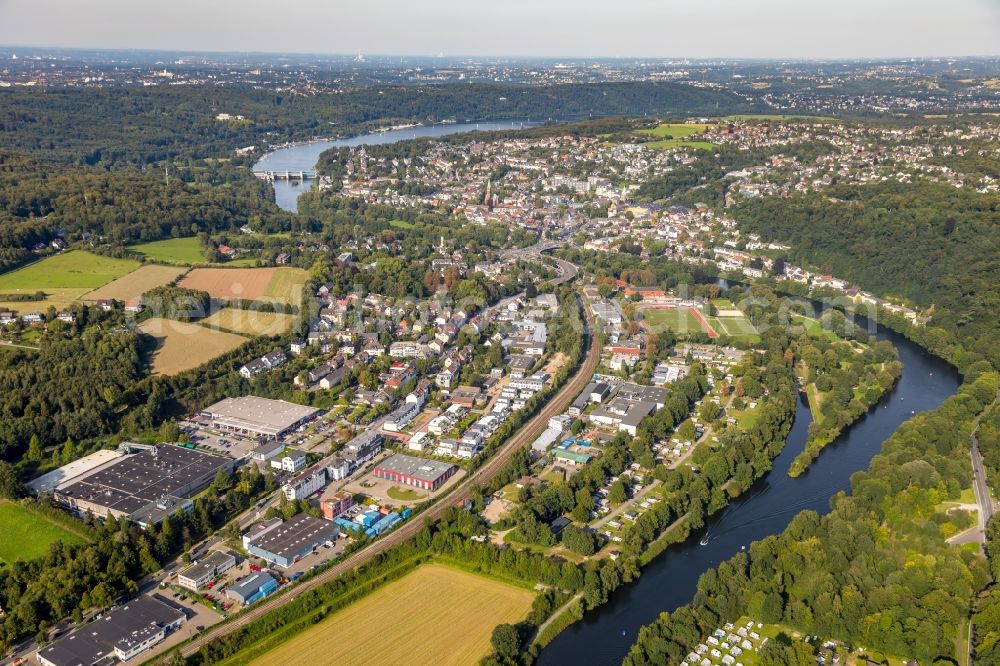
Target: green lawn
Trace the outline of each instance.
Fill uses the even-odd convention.
[[[3,535],[0,539],[0,563],[12,563],[18,560],[28,561],[46,554],[51,543],[61,541],[67,544],[81,544],[87,542],[84,538],[17,504],[3,501],[0,505],[0,531]]]
[[[206,263],[205,249],[197,237],[185,237],[151,242],[130,246],[129,249],[139,253],[151,260],[165,263],[187,265]]]
[[[82,289],[86,288],[93,289],[101,286],[132,271],[139,265],[137,261],[106,257],[79,250],[74,250],[51,256],[0,276],[0,292],[7,293],[66,288]]]
[[[405,489],[394,486],[387,491],[388,496],[392,499],[400,501],[413,501],[422,499],[427,496],[416,491],[416,490],[408,488]]]
[[[689,147],[699,149],[710,150],[715,147],[711,142],[700,140],[688,140],[688,137],[705,132],[709,125],[700,123],[659,124],[656,128],[640,130],[636,133],[658,138],[659,140],[642,144],[649,148],[662,150],[680,147]]]
[[[689,334],[705,330],[692,312],[687,308],[673,308],[669,309],[642,309],[642,316],[652,331],[670,330],[679,334]]]
[[[390,221],[389,225],[396,228],[405,229],[411,229],[415,226],[413,224],[404,220],[397,219]]]

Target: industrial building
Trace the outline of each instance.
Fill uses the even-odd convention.
[[[239,582],[229,586],[226,591],[226,596],[244,605],[248,605],[272,593],[278,589],[278,581],[273,575],[266,571],[262,571],[251,575]]]
[[[189,498],[208,486],[220,470],[233,471],[236,461],[228,457],[178,445],[141,445],[126,443],[119,447],[120,456],[58,487],[53,494],[56,501],[81,514],[89,510],[99,517],[112,515],[118,518],[127,517],[145,526],[155,524],[178,509],[187,511],[191,505]]]
[[[143,595],[112,611],[72,633],[39,650],[36,657],[43,666],[92,666],[96,664],[112,664],[116,660],[127,661],[141,654],[162,641],[187,620],[183,612],[152,596]]]
[[[202,413],[203,417],[210,418],[217,429],[266,440],[279,438],[292,430],[316,417],[321,410],[280,400],[275,400],[252,396],[227,398],[208,407]]]
[[[236,565],[236,557],[230,553],[223,551],[211,551],[207,556],[178,572],[178,585],[195,592],[221,574],[227,571]]]
[[[459,469],[453,464],[401,454],[396,454],[377,464],[373,471],[374,477],[386,479],[399,484],[421,488],[427,490],[435,490],[445,483]]]
[[[244,547],[252,555],[260,557],[281,568],[286,568],[324,544],[335,542],[340,530],[328,521],[304,514],[300,514],[287,521],[277,518],[252,526],[242,539]]]

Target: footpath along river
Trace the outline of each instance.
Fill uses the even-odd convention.
[[[920,411],[934,409],[957,390],[960,380],[955,369],[895,332],[878,327],[877,338],[889,340],[897,349],[904,368],[899,383],[870,411],[824,450],[807,472],[796,478],[786,476],[791,462],[804,446],[811,417],[804,396],[800,396],[795,422],[782,453],[775,459],[772,471],[721,512],[709,518],[705,528],[692,534],[684,544],[674,544],[643,570],[640,579],[615,591],[609,602],[560,634],[541,654],[537,663],[542,666],[585,664],[592,666],[620,664],[643,625],[650,623],[663,611],[670,611],[692,600],[699,576],[762,537],[781,532],[798,512],[809,509],[826,514],[830,497],[849,488],[850,475],[866,468],[883,443],[901,423]],[[858,323],[863,326],[868,322],[859,317]]]
[[[331,148],[364,145],[378,145],[425,137],[439,137],[457,133],[479,130],[486,131],[527,128],[539,124],[531,121],[496,121],[490,122],[424,125],[403,129],[372,133],[343,139],[319,141],[299,144],[279,149],[267,154],[253,166],[253,171],[314,171],[321,153]],[[281,208],[290,212],[297,212],[297,198],[311,186],[311,181],[291,181],[281,180],[273,182],[276,203]]]

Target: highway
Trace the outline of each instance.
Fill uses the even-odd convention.
[[[592,334],[593,321],[588,309],[583,307],[588,329],[584,333],[588,343],[586,355],[577,372],[538,413],[514,433],[490,459],[466,478],[453,492],[444,497],[429,509],[373,543],[313,577],[292,587],[292,591],[265,599],[231,621],[217,625],[181,648],[181,655],[188,657],[213,640],[226,635],[258,619],[288,602],[302,593],[331,581],[359,566],[374,556],[416,535],[423,527],[425,518],[432,521],[440,518],[445,510],[470,498],[473,484],[484,485],[497,476],[518,449],[528,446],[546,428],[550,418],[562,413],[589,382],[598,365],[600,354],[598,338]],[[574,265],[573,276],[577,273]]]

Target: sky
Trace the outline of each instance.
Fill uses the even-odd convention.
[[[295,53],[418,55],[468,56],[854,58],[1000,55],[1000,0],[614,0],[405,0],[0,0],[0,45],[30,46]]]

